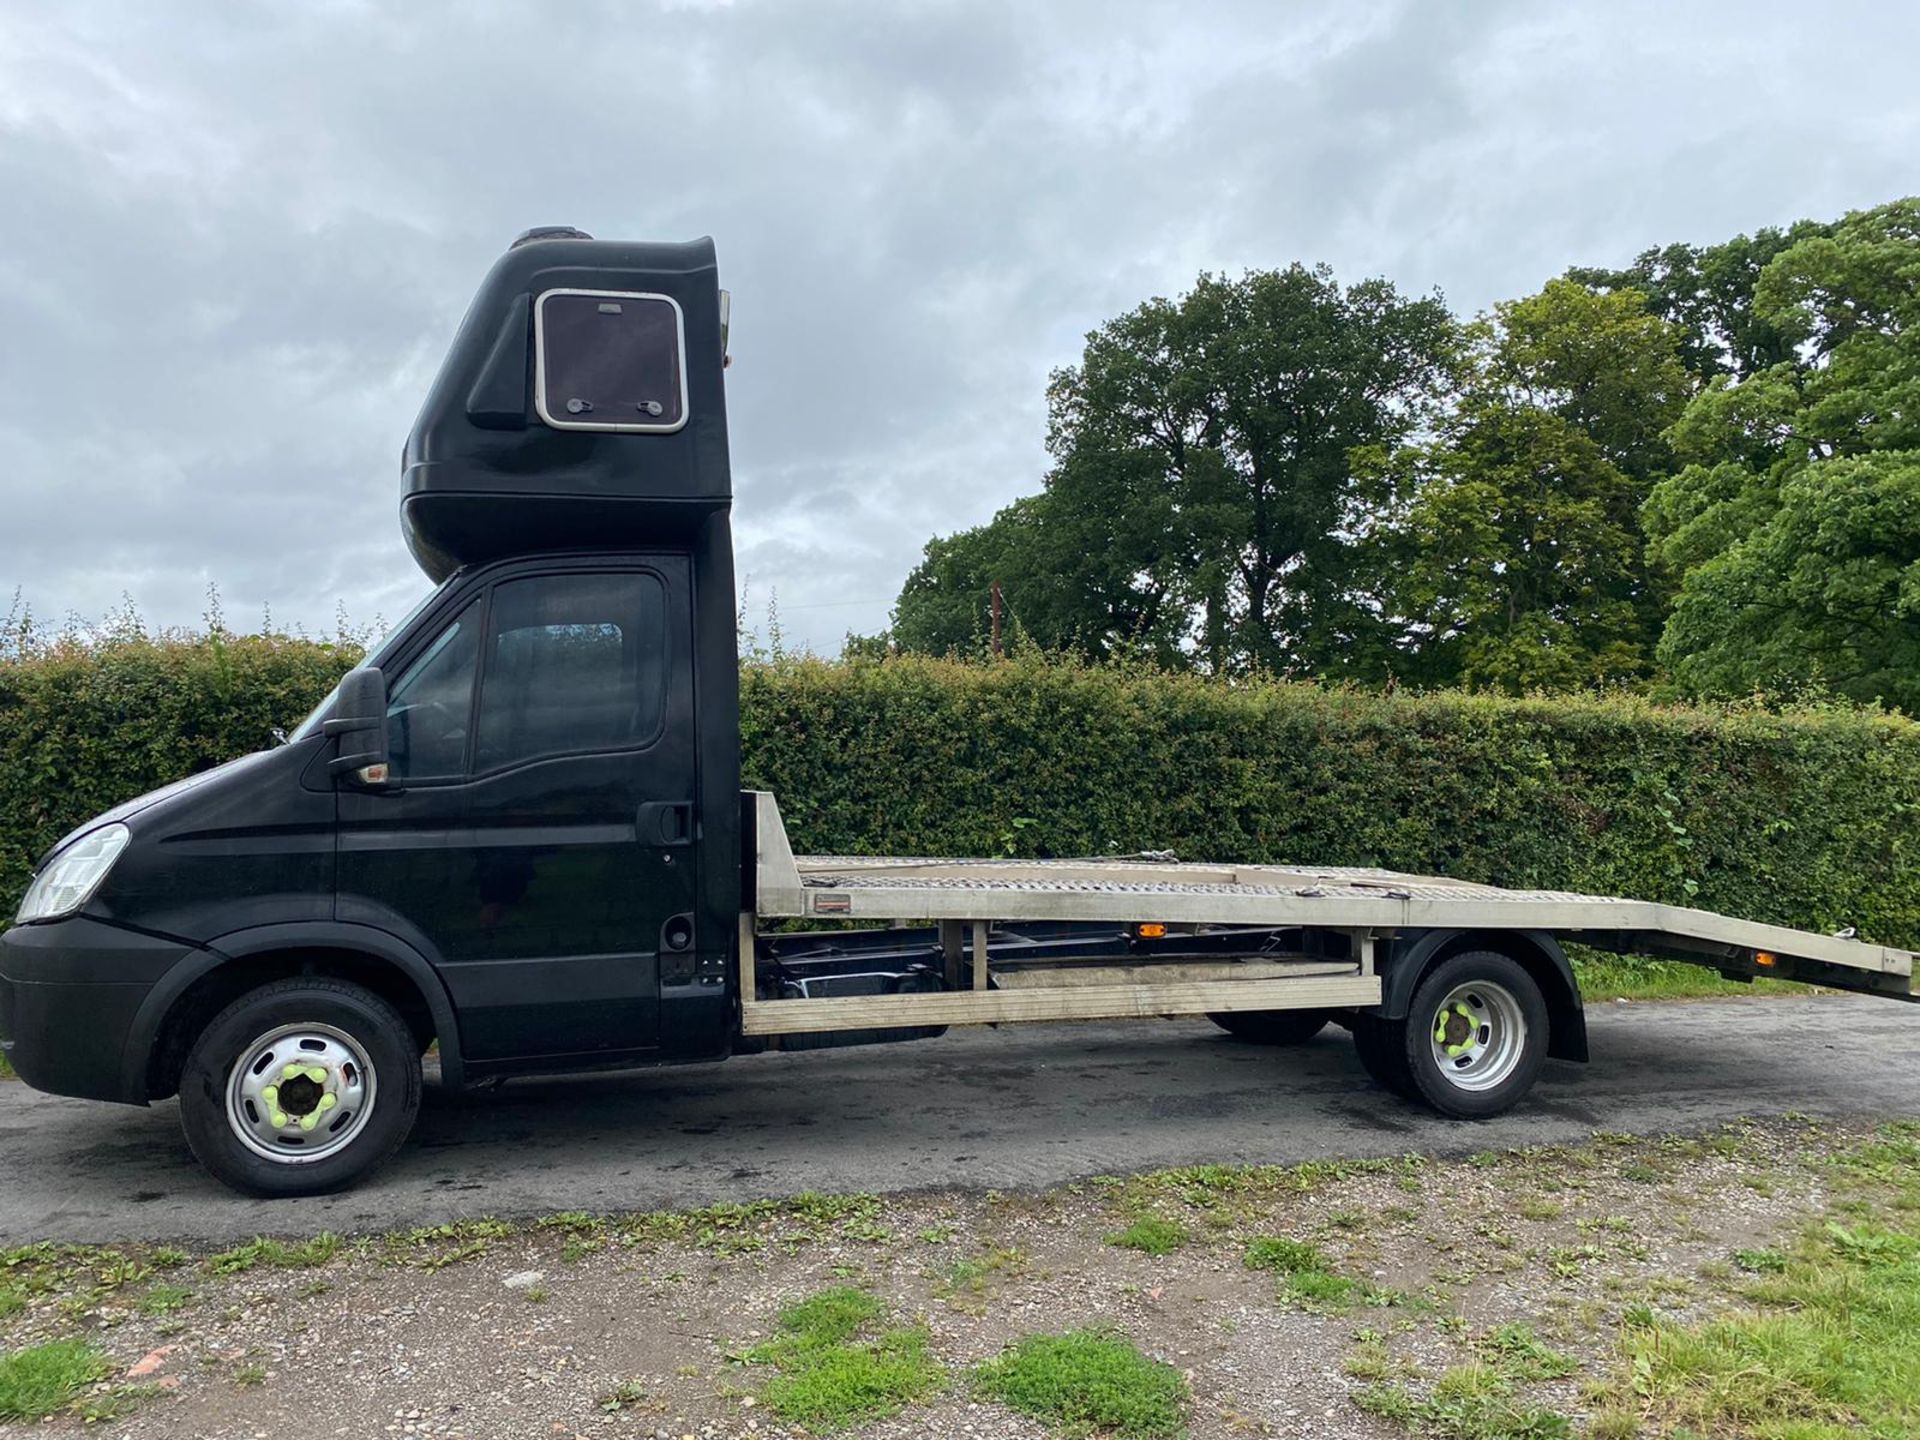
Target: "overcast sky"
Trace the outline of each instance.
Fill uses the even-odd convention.
[[[1643,247],[1839,213],[1920,190],[1920,10],[1889,5],[1190,4],[630,4],[142,0],[0,0],[0,614],[16,585],[39,615],[98,617],[127,595],[158,623],[196,623],[216,582],[231,625],[330,628],[338,604],[358,623],[397,618],[426,587],[398,538],[398,449],[457,319],[492,258],[529,224],[572,223],[605,238],[715,238],[734,305],[731,388],[739,556],[755,617],[776,592],[786,636],[832,654],[848,629],[875,630],[928,537],[971,525],[1042,482],[1046,373],[1075,359],[1087,329],[1200,273],[1326,260],[1345,281],[1376,273],[1469,311],[1529,291],[1570,264],[1623,262]]]

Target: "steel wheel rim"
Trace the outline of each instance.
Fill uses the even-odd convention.
[[[1485,982],[1470,982],[1455,986],[1438,1006],[1428,1027],[1428,1043],[1436,1068],[1450,1085],[1463,1091],[1478,1092],[1494,1088],[1510,1077],[1520,1064],[1527,1040],[1527,1021],[1516,997],[1502,985]]]
[[[227,1088],[227,1118],[234,1135],[253,1153],[279,1165],[313,1164],[346,1148],[364,1128],[375,1107],[376,1074],[359,1040],[324,1023],[282,1025],[264,1033],[242,1050],[230,1072]]]

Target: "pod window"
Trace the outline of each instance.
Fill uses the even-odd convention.
[[[686,422],[685,344],[681,310],[669,296],[643,293],[557,289],[541,293],[535,305],[536,405],[541,420],[552,428],[583,431],[659,433],[679,430]]]

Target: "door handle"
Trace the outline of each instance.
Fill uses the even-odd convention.
[[[646,801],[639,806],[635,822],[636,838],[641,845],[686,846],[693,841],[693,805],[691,801],[672,802],[660,801]]]

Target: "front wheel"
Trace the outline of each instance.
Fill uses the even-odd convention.
[[[389,1158],[405,1140],[419,1111],[422,1081],[418,1044],[403,1018],[384,999],[360,986],[312,976],[279,981],[246,994],[222,1011],[203,1031],[187,1057],[180,1085],[181,1121],[193,1153],[217,1177],[237,1190],[266,1197],[322,1194],[348,1186]]]
[[[1237,1039],[1265,1045],[1296,1045],[1312,1039],[1332,1020],[1332,1012],[1326,1010],[1298,1009],[1277,1011],[1222,1012],[1209,1013],[1208,1019]]]

